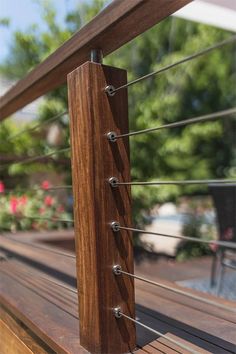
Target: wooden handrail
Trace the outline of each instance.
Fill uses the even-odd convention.
[[[115,145],[109,143],[106,133],[116,130],[120,135],[128,131],[128,98],[126,89],[118,91],[114,97],[107,95],[104,88],[108,85],[121,86],[127,83],[126,70],[105,66],[99,63],[88,62],[92,50],[102,51],[104,57],[193,0],[114,0],[111,4],[12,88],[0,100],[0,121],[40,96],[66,82],[68,74],[68,86],[72,164],[75,230],[77,282],[79,305],[80,345],[91,353],[121,354],[134,351],[136,346],[136,330],[133,322],[124,317],[118,321],[114,314],[114,308],[120,307],[131,319],[135,319],[134,284],[133,278],[116,278],[113,271],[114,265],[119,265],[129,274],[133,274],[134,263],[131,231],[127,230],[121,234],[112,232],[111,223],[115,222],[131,226],[131,191],[129,185],[120,189],[112,189],[108,182],[110,177],[115,176],[121,181],[130,181],[129,142],[128,138],[118,140]]]
[[[14,113],[40,96],[45,94],[66,82],[67,74],[88,60],[92,49],[101,49],[105,56],[119,48],[123,45],[193,0],[114,0],[114,1],[52,54],[8,91],[4,96],[0,98],[0,121]]]

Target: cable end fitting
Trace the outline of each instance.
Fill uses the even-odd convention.
[[[116,91],[115,92],[115,87],[111,85],[109,85],[105,87],[105,93],[106,91],[107,95],[112,96],[114,96]]]
[[[110,223],[110,225],[113,232],[116,232],[120,231],[120,224],[118,222],[114,221]]]
[[[115,307],[117,308],[113,308],[113,312],[116,319],[117,318],[118,319],[122,317],[121,308],[119,307]]]
[[[114,265],[113,268],[113,273],[116,275],[121,275],[121,271],[122,269],[120,265]]]
[[[118,187],[118,179],[115,177],[110,177],[108,181],[111,186],[111,187],[115,188]]]
[[[116,142],[117,138],[117,134],[115,132],[111,131],[112,132],[107,133],[107,139],[111,142]]]

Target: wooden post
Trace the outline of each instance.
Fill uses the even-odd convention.
[[[117,277],[113,274],[112,267],[116,264],[120,264],[124,270],[133,273],[133,256],[132,235],[128,232],[115,233],[111,230],[110,223],[117,220],[122,225],[131,225],[131,200],[130,187],[112,188],[108,182],[109,177],[115,176],[120,180],[130,181],[129,139],[120,139],[113,144],[108,141],[106,134],[112,130],[118,133],[124,133],[128,131],[128,112],[127,93],[126,89],[118,91],[113,97],[108,96],[104,90],[107,85],[121,86],[127,82],[126,71],[96,63],[87,62],[68,75],[69,106],[72,155],[72,167],[76,248],[80,328],[80,344],[92,353],[126,353],[134,350],[136,341],[134,324],[130,321],[123,318],[115,319],[113,312],[113,308],[120,306],[123,312],[135,318],[134,301],[134,287],[133,280],[129,277]]]

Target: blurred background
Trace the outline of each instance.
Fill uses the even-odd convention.
[[[69,145],[69,118],[67,112],[67,88],[64,86],[39,99],[0,124],[0,232],[66,230],[58,246],[73,249],[73,231],[68,220],[73,220],[73,199],[71,189],[51,190],[50,186],[71,185],[70,154],[66,151],[45,160],[28,164],[15,163],[30,157],[49,154],[57,149],[62,150]],[[236,107],[236,47],[233,43],[170,70],[139,85],[131,86],[129,90],[129,108],[130,130],[135,131]],[[235,115],[231,118],[196,124],[130,138],[132,175],[132,181],[159,180],[236,179],[236,122]],[[4,94],[15,82],[23,77],[107,5],[110,1],[100,0],[36,0],[11,0],[0,0],[0,95]],[[136,186],[132,188],[133,206],[133,224],[142,229],[172,235],[182,235],[209,240],[223,240],[236,242],[235,223],[236,185],[232,183],[223,187],[204,185],[178,186],[173,185],[149,187]],[[236,7],[232,1],[194,1],[194,2],[104,59],[104,64],[127,69],[130,81],[230,37],[236,30]],[[139,234],[135,235],[135,256],[137,268],[152,265],[154,271],[160,276],[188,287],[236,300],[236,277],[234,257],[235,253],[227,253],[214,244],[187,242],[176,238]],[[217,279],[226,260],[230,262],[222,286]],[[42,221],[22,217],[29,214],[42,216]],[[63,218],[65,222],[45,220],[44,218]],[[36,125],[40,122],[46,122],[39,130]],[[59,118],[51,122],[51,118],[60,114]],[[22,134],[18,133],[26,128],[31,129]]]

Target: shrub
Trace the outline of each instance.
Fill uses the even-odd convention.
[[[216,226],[214,222],[214,217],[212,213],[212,205],[208,205],[208,201],[205,201],[206,205],[205,206],[202,199],[196,201],[196,200],[191,203],[189,212],[185,216],[184,221],[182,229],[182,235],[189,236],[198,239],[210,240],[214,240],[216,235]],[[177,255],[177,260],[181,261],[187,259],[200,256],[212,254],[212,247],[214,244],[210,245],[205,243],[201,243],[188,241],[184,241],[186,242],[182,242],[178,248]]]
[[[15,190],[10,192],[6,192],[4,184],[0,181],[0,230],[5,231],[10,231],[14,232],[18,230],[36,230],[66,228],[73,224],[68,221],[72,220],[71,215],[67,212],[62,204],[60,204],[56,196],[52,194],[49,189],[50,186],[48,181],[44,181],[41,186],[37,186],[25,193]]]

